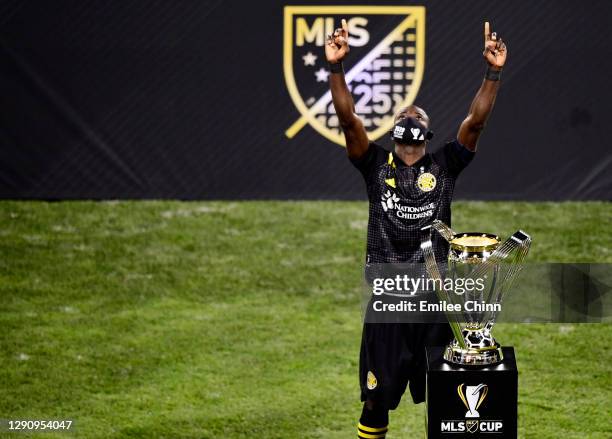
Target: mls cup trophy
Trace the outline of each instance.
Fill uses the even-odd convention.
[[[437,282],[436,292],[439,300],[461,307],[461,312],[446,313],[455,338],[445,349],[444,359],[452,363],[469,366],[482,366],[495,364],[503,360],[502,349],[493,337],[491,331],[501,307],[501,301],[521,268],[521,264],[528,252],[532,239],[522,231],[517,231],[502,244],[498,236],[485,233],[456,233],[442,222],[436,219],[431,225],[422,229],[423,234],[421,247],[424,253],[426,269],[430,278]],[[433,250],[431,238],[432,229],[436,230],[450,245],[445,276],[441,275]],[[453,286],[458,278],[477,280],[481,278],[481,290],[475,288],[471,291],[464,289],[460,292],[439,287],[447,279],[453,279]]]

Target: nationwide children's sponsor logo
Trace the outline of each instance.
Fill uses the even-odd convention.
[[[465,414],[465,419],[455,420],[442,420],[440,428],[441,433],[479,433],[483,434],[490,433],[503,433],[503,420],[498,420],[482,419],[479,409],[487,396],[489,388],[487,384],[481,383],[477,385],[471,385],[467,386],[463,383],[457,387],[457,394],[467,410]]]
[[[285,80],[290,96],[300,115],[285,132],[288,138],[294,138],[307,124],[331,141],[344,147],[345,143],[332,102],[328,82],[329,73],[324,51],[325,38],[340,26],[341,18],[346,18],[349,30],[349,43],[351,50],[344,62],[345,78],[355,100],[355,112],[360,116],[371,140],[375,140],[389,133],[393,126],[393,115],[398,108],[409,105],[413,102],[419,90],[423,76],[425,61],[425,6],[284,6],[284,56],[283,64]]]
[[[433,202],[420,206],[411,206],[404,203],[400,197],[390,190],[388,190],[382,194],[381,201],[384,212],[394,212],[397,217],[404,219],[416,219],[427,218],[433,216],[436,204]]]

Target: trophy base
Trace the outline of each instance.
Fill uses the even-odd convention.
[[[483,328],[474,325],[466,327],[461,331],[466,344],[465,348],[461,347],[456,339],[446,348],[443,357],[446,361],[454,364],[466,366],[486,366],[500,363],[503,359],[503,355],[501,347],[495,340],[488,331]]]
[[[509,439],[517,439],[518,372],[513,348],[504,346],[503,350],[504,362],[484,367],[467,367],[449,363],[443,359],[444,347],[427,347],[425,408],[427,439],[475,439],[480,438]],[[476,405],[482,404],[478,409],[473,405],[474,399],[467,399],[465,391],[469,385],[481,387]],[[475,411],[479,412],[480,418],[470,417]],[[481,388],[488,387],[488,391]]]
[[[445,361],[455,364],[465,366],[484,366],[493,365],[499,363],[503,360],[503,355],[501,347],[498,345],[494,347],[484,349],[464,349],[458,346],[450,345],[446,347],[443,357]]]

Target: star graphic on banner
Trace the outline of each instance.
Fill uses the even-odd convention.
[[[318,57],[309,51],[307,54],[302,57],[304,61],[304,66],[310,66],[308,65],[315,66],[315,62],[317,58]]]
[[[326,82],[328,78],[329,74],[329,72],[324,68],[322,67],[317,71],[315,73],[317,80],[317,82]]]

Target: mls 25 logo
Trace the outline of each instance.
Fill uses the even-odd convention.
[[[419,6],[285,6],[284,11],[284,50],[283,64],[285,80],[290,96],[298,111],[295,122],[284,132],[289,139],[294,138],[308,124],[319,133],[331,141],[344,146],[344,140],[333,106],[328,84],[328,66],[324,53],[325,37],[339,27],[341,18],[346,18],[349,26],[349,43],[351,51],[344,63],[346,80],[355,100],[355,110],[362,120],[371,140],[375,140],[387,134],[392,127],[394,111],[413,102],[421,85],[425,61],[425,7]]]

